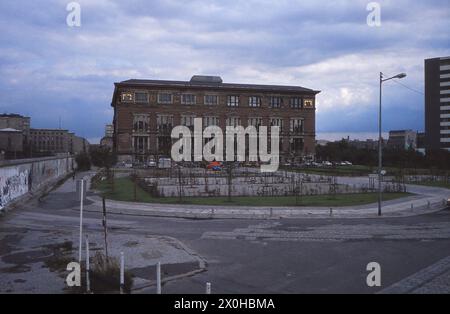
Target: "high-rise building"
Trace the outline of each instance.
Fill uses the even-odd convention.
[[[439,58],[425,59],[425,144],[426,150],[443,149],[450,150],[450,57],[443,57]]]
[[[202,118],[204,128],[208,126],[220,126],[224,131],[226,126],[243,127],[280,126],[280,160],[299,161],[313,157],[315,153],[315,97],[318,91],[298,86],[239,84],[223,83],[221,77],[211,76],[193,76],[190,81],[137,80],[133,79],[116,83],[111,106],[114,108],[114,150],[118,155],[119,160],[134,160],[143,161],[160,156],[169,156],[172,144],[171,132],[173,127],[180,125],[193,128],[194,118]]]

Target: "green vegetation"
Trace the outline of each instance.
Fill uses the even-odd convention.
[[[410,174],[412,170],[428,169],[428,174],[433,171],[437,174],[442,174],[440,170],[450,170],[450,152],[443,150],[430,150],[424,155],[414,150],[409,150],[393,149],[388,147],[383,149],[383,165],[388,167],[400,169],[407,169]],[[316,159],[326,161],[326,160],[338,162],[343,161],[349,161],[356,165],[366,165],[376,167],[378,160],[378,154],[377,149],[363,148],[357,148],[348,143],[346,139],[338,142],[331,142],[324,146],[316,145]]]
[[[76,154],[75,160],[77,164],[77,170],[80,171],[86,171],[91,169],[91,162],[88,154],[84,152],[82,152],[77,155]]]
[[[355,165],[353,166],[341,166],[322,168],[304,168],[282,167],[283,171],[284,170],[299,172],[303,173],[320,175],[329,176],[366,176],[374,172],[375,168],[368,166]]]
[[[233,197],[230,203],[227,197],[184,197],[181,202],[185,204],[202,205],[245,206],[341,206],[363,205],[377,202],[377,193],[362,193],[360,194],[317,195],[297,197],[293,196],[268,197]],[[136,200],[134,197],[134,191],[135,187],[133,182],[129,177],[115,179],[114,186],[114,193],[111,189],[111,184],[107,179],[96,184],[96,188],[102,192],[106,198],[121,201],[133,201],[149,203],[173,204],[180,203],[179,197],[166,197],[156,198],[152,196],[138,186],[136,186]],[[386,193],[383,200],[391,200],[412,195],[408,193]]]

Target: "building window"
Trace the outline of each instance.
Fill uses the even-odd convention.
[[[183,94],[181,98],[181,103],[187,105],[192,105],[196,104],[196,96],[193,94]]]
[[[159,93],[158,96],[158,103],[161,104],[172,104],[173,100],[173,97],[171,93]]]
[[[148,93],[146,92],[136,92],[135,95],[135,101],[138,103],[148,103]]]
[[[228,96],[227,99],[227,106],[231,107],[235,107],[239,106],[239,96]]]
[[[252,96],[250,97],[249,98],[249,107],[260,107],[261,105],[261,98],[257,96]]]
[[[139,133],[145,133],[149,131],[149,119],[148,115],[135,115],[133,119],[133,131]]]
[[[307,108],[312,108],[314,107],[314,103],[312,99],[305,99],[304,102],[304,107]]]
[[[173,125],[173,116],[171,115],[157,115],[157,126],[158,132],[164,134],[169,133],[172,131]]]
[[[204,104],[207,105],[218,105],[218,96],[216,95],[205,95],[204,98]]]
[[[124,102],[132,102],[133,100],[133,94],[129,92],[125,92],[121,94],[121,101]]]
[[[299,134],[303,133],[303,120],[298,118],[295,118],[290,120],[290,132],[292,133]]]
[[[148,137],[137,136],[133,138],[133,143],[134,153],[141,153],[141,154],[145,153],[148,149]]]
[[[181,125],[189,127],[194,126],[194,119],[197,117],[194,115],[183,115],[181,118]]]
[[[259,128],[263,123],[263,119],[260,117],[252,117],[248,119],[248,126],[252,126],[257,127],[255,128],[259,130]]]
[[[279,118],[270,118],[270,126],[278,126],[280,128],[280,132],[282,132],[283,126],[283,119]]]
[[[282,98],[280,97],[270,97],[270,107],[273,108],[280,108],[282,103]]]
[[[290,99],[290,106],[291,108],[300,109],[302,106],[302,98],[298,97],[294,97]]]
[[[226,126],[229,126],[236,127],[241,125],[241,121],[239,117],[228,117],[226,121]]]
[[[214,126],[218,126],[219,124],[219,118],[215,116],[207,116],[203,117],[203,127]]]

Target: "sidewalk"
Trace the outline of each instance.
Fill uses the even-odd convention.
[[[106,200],[106,206],[109,213],[148,216],[171,217],[206,219],[269,219],[294,218],[380,218],[377,214],[378,208],[376,203],[367,205],[329,208],[330,207],[260,207],[238,206],[213,206],[203,205],[169,204],[137,203]],[[383,203],[382,217],[404,217],[432,213],[446,208],[445,200],[450,196],[450,191],[446,189],[408,185],[408,191],[416,195]],[[102,201],[99,196],[95,195],[87,198],[94,203],[85,210],[92,211],[102,211]]]
[[[449,256],[422,270],[390,286],[380,291],[379,294],[450,294],[450,256]]]

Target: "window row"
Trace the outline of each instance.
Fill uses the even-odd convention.
[[[133,131],[137,133],[146,133],[150,131],[149,126],[149,115],[135,115],[133,122]],[[157,115],[157,130],[160,132],[171,132],[174,125],[174,120],[172,115]],[[293,133],[304,133],[304,118],[291,118],[289,121],[289,131]],[[219,126],[219,117],[215,116],[203,116],[202,121],[203,127],[214,126]],[[193,127],[196,116],[194,115],[181,115],[181,125],[189,127]],[[247,126],[253,126],[257,128],[264,125],[262,117],[250,117],[247,121]],[[242,119],[239,117],[228,117],[226,120],[226,126],[234,126],[232,127],[242,126]],[[274,117],[269,119],[269,126],[278,126],[282,132],[284,130],[283,119]]]
[[[149,94],[146,92],[123,92],[121,95],[121,101],[124,102],[149,103]],[[290,108],[314,108],[314,103],[313,99],[305,99],[301,97],[292,97],[288,99]],[[173,104],[173,94],[163,92],[158,94],[157,99],[158,104]],[[193,105],[197,104],[197,96],[193,94],[181,94],[181,104],[188,105]],[[271,96],[269,99],[269,107],[274,108],[281,108],[283,104],[283,98],[278,96]],[[219,95],[205,95],[203,101],[205,105],[219,105]],[[262,103],[262,98],[259,96],[250,96],[248,99],[248,107],[261,107]],[[229,95],[227,98],[227,106],[232,107],[238,107],[240,104],[240,96],[236,95]]]

